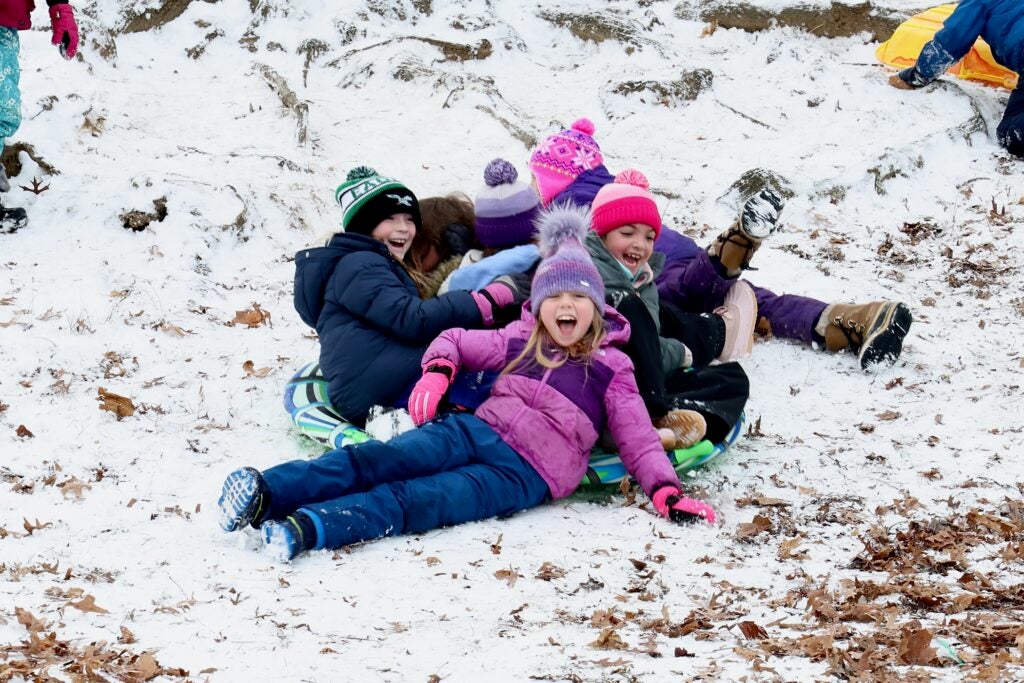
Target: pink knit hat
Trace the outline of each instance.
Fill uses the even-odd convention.
[[[656,239],[660,234],[662,223],[658,209],[653,196],[648,190],[649,182],[642,172],[634,169],[627,169],[616,175],[614,182],[604,186],[599,190],[592,203],[593,218],[592,225],[595,232],[602,237],[614,229],[630,224],[640,224],[649,226],[654,229]]]
[[[537,181],[540,196],[544,205],[548,204],[583,172],[594,168],[604,162],[599,147],[592,137],[595,129],[593,122],[586,118],[581,118],[572,123],[570,128],[549,136],[533,151],[529,161],[529,167]]]

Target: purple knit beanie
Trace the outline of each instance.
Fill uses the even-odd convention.
[[[582,242],[590,228],[591,216],[589,208],[572,205],[557,205],[540,214],[536,223],[539,235],[540,251],[543,258],[535,273],[531,290],[531,310],[534,316],[538,315],[540,306],[544,299],[565,292],[574,292],[586,295],[594,302],[599,316],[603,316],[605,308],[605,291],[602,279]]]
[[[485,185],[478,191],[475,200],[475,234],[480,244],[486,248],[499,249],[526,244],[532,242],[534,231],[533,221],[540,209],[540,200],[535,190],[528,184],[518,181],[518,172],[511,163],[503,159],[493,159],[484,170]]]

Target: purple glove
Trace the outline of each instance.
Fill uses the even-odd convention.
[[[66,3],[61,3],[49,7],[49,14],[51,19],[52,35],[52,45],[59,45],[59,51],[64,58],[70,60],[76,55],[79,42],[79,34],[72,7]]]
[[[439,405],[447,392],[455,376],[457,369],[453,363],[444,359],[434,359],[428,364],[421,378],[413,388],[408,401],[408,411],[414,423],[418,426],[434,418],[437,414]]]
[[[493,282],[477,292],[470,292],[480,311],[485,326],[493,326],[495,321],[494,314],[496,310],[513,304],[515,300],[515,293],[509,285],[501,282]]]
[[[710,524],[714,524],[716,517],[713,508],[704,502],[683,496],[680,490],[673,486],[663,486],[656,491],[651,498],[653,504],[659,515],[679,524],[693,523],[699,519],[703,519]]]

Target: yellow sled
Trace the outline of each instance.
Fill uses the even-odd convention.
[[[914,65],[923,47],[943,25],[955,8],[956,4],[944,4],[915,15],[900,25],[889,40],[882,43],[876,50],[877,59],[887,65],[903,69]],[[1018,75],[995,61],[989,45],[979,37],[968,54],[961,60],[948,69],[948,73],[963,79],[972,80],[1012,90],[1017,86]]]

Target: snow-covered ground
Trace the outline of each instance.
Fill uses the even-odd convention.
[[[559,2],[559,12],[612,17],[634,31],[631,41],[581,41],[537,5],[479,0],[358,0],[341,9],[307,0],[193,2],[173,21],[155,30],[120,35],[127,13],[162,4],[94,0],[77,4],[85,38],[80,60],[63,63],[42,27],[22,35],[23,140],[60,173],[49,176],[27,158],[14,186],[49,185],[40,195],[15,188],[4,200],[28,208],[31,225],[0,240],[0,680],[46,678],[327,681],[632,680],[1006,679],[1024,676],[1023,342],[1024,165],[997,148],[992,135],[1007,93],[951,79],[923,92],[896,91],[862,39],[820,40],[786,28],[752,34],[677,19],[671,2]],[[793,188],[783,227],[757,255],[754,283],[830,301],[902,300],[914,311],[914,326],[897,365],[863,374],[853,360],[778,340],[761,342],[745,366],[751,378],[750,434],[690,481],[721,513],[717,527],[676,528],[622,495],[604,505],[573,499],[513,517],[311,555],[283,566],[258,553],[254,536],[220,534],[213,510],[222,477],[241,464],[262,467],[316,452],[290,430],[279,396],[290,373],[317,354],[317,341],[291,308],[292,255],[341,223],[331,192],[350,167],[366,163],[407,183],[420,197],[480,187],[485,162],[502,155],[525,171],[526,143],[588,115],[610,169],[641,168],[651,179],[669,223],[706,242],[737,209],[730,186],[750,168],[772,169]],[[710,69],[713,84],[693,101],[613,94],[623,81],[670,81],[693,69]],[[125,211],[154,212],[165,203],[166,217],[137,232],[122,226]],[[425,38],[472,46],[487,58],[455,61]],[[100,391],[127,397],[136,411],[123,419],[101,408]],[[270,317],[253,327],[230,322],[256,305]]]

